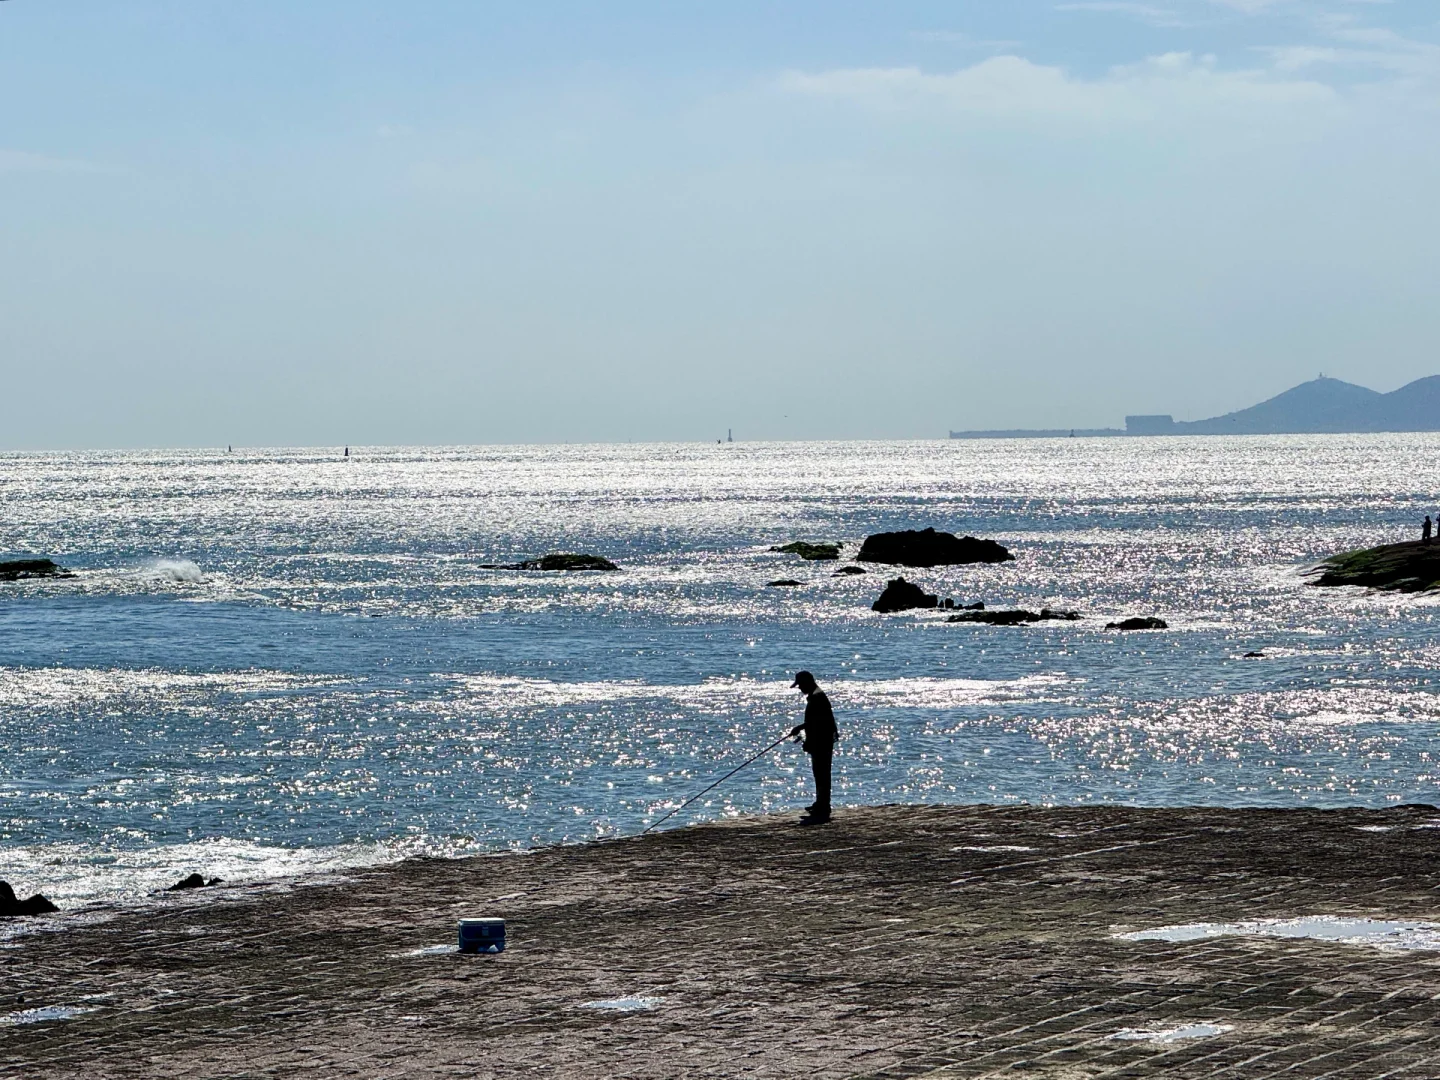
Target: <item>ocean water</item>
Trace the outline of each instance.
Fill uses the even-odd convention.
[[[68,904],[138,901],[193,870],[239,882],[328,873],[414,854],[462,855],[636,832],[795,724],[803,701],[788,685],[795,669],[814,670],[840,715],[835,797],[841,805],[891,801],[1366,806],[1435,799],[1437,601],[1306,586],[1302,570],[1332,552],[1414,536],[1423,515],[1440,510],[1436,435],[390,449],[94,453],[0,455],[0,556],[49,555],[78,572],[73,580],[0,584],[0,877]],[[850,577],[767,549],[795,538],[842,541],[849,556],[868,532],[925,525],[997,539],[1013,549],[1015,563],[902,572],[957,603],[1079,609],[1084,620],[1010,628],[945,624],[943,613],[872,614],[869,605],[895,570]],[[667,824],[803,805],[810,800],[805,756],[788,743]],[[624,567],[614,574],[548,574],[481,569],[550,551],[603,553]],[[1125,634],[1104,630],[1108,619],[1156,614],[1169,631]],[[778,577],[800,578],[802,588],[767,588]]]

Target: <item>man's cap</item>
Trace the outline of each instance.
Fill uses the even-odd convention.
[[[814,676],[808,671],[803,670],[796,673],[792,688],[802,687],[802,683],[814,685],[815,681]]]

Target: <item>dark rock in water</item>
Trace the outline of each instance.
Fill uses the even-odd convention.
[[[199,873],[193,873],[169,887],[167,891],[181,891],[207,887],[213,885],[220,884],[220,879],[216,878],[208,881]]]
[[[1074,621],[1081,618],[1078,612],[1045,608],[1038,613],[1022,609],[985,611],[983,605],[979,608],[970,608],[948,618],[947,622],[958,623],[977,623],[991,625],[1015,625],[1053,620],[1066,621]]]
[[[1168,628],[1168,624],[1162,619],[1155,617],[1135,617],[1116,622],[1107,623],[1106,629],[1111,629],[1127,631],[1134,630],[1162,630]]]
[[[588,554],[559,553],[546,555],[539,559],[522,562],[519,568],[529,570],[554,571],[615,571],[619,569],[617,565],[605,558]]]
[[[27,559],[0,562],[0,581],[12,581],[39,578],[74,578],[74,574],[49,559]]]
[[[836,571],[832,576],[843,576],[864,575],[868,572],[863,568],[856,566],[845,566]]]
[[[920,567],[1013,561],[1014,556],[996,541],[979,539],[969,536],[962,537],[928,528],[920,531],[912,530],[876,534],[866,538],[857,557],[858,561]]]
[[[40,893],[22,901],[17,898],[11,886],[6,881],[0,881],[0,917],[30,916],[56,912],[60,909]]]
[[[962,610],[981,611],[985,610],[985,606],[984,602],[976,602],[968,605],[962,605]]]
[[[1252,651],[1245,653],[1243,658],[1265,658],[1265,654],[1260,651]]]
[[[1317,586],[1335,586],[1356,585],[1391,591],[1418,592],[1440,587],[1440,544],[1412,541],[1347,552],[1328,558],[1310,571],[1321,575],[1310,584]]]
[[[835,543],[810,543],[802,541],[796,541],[782,546],[772,546],[769,551],[799,555],[803,559],[811,561],[818,561],[835,560],[839,558],[840,545]]]
[[[620,569],[617,565],[605,558],[588,554],[552,553],[535,560],[528,560],[511,564],[481,564],[481,569],[504,570],[560,571],[616,571]]]
[[[798,587],[803,584],[799,581],[790,579],[781,579],[767,582],[767,587]]]
[[[882,613],[889,613],[914,609],[935,609],[939,602],[937,595],[926,593],[918,586],[900,577],[889,581],[881,595],[872,605],[872,610]]]

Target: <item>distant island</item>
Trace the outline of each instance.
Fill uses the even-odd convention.
[[[1126,428],[950,431],[951,439],[1087,437],[1181,435],[1353,433],[1440,431],[1440,375],[1422,378],[1386,394],[1340,380],[1321,376],[1247,409],[1204,420],[1176,421],[1168,414],[1126,416]]]

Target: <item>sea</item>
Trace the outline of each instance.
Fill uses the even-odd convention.
[[[636,834],[785,733],[802,714],[793,673],[812,670],[837,711],[836,804],[941,803],[1375,807],[1435,799],[1440,711],[1436,598],[1311,587],[1305,571],[1336,551],[1417,537],[1423,516],[1440,512],[1440,436],[1423,434],[403,448],[0,454],[0,557],[49,556],[75,572],[73,579],[0,583],[0,879],[68,906],[141,904],[192,871],[242,884],[331,876],[411,856],[461,856]],[[812,797],[805,755],[787,741],[660,826],[802,808]],[[1004,543],[1014,562],[834,576],[872,532],[929,527]],[[944,610],[881,615],[870,609],[888,579],[901,575],[958,604],[1078,610],[1081,620],[1010,627],[950,623]],[[485,569],[552,552],[597,553],[622,567],[608,574]],[[843,544],[841,562],[806,562],[770,548],[796,539]],[[1169,629],[1126,633],[1105,626],[1125,616],[1160,616]]]

